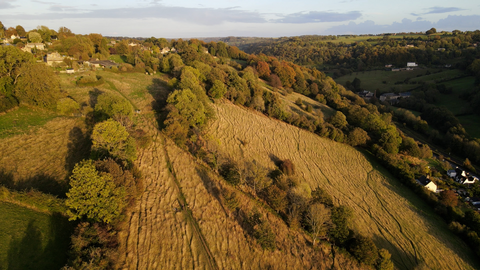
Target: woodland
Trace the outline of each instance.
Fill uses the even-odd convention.
[[[466,131],[451,111],[434,103],[437,93],[456,94],[441,82],[421,84],[411,98],[401,100],[395,107],[376,98],[365,100],[355,93],[364,89],[359,79],[341,85],[334,80],[344,75],[416,61],[429,68],[449,64],[476,80],[461,97],[470,107],[463,113],[478,114],[480,63],[479,32],[427,33],[416,38],[387,36],[377,39],[349,43],[327,41],[338,37],[303,36],[260,41],[237,47],[223,41],[173,40],[153,37],[141,40],[104,37],[100,34],[76,35],[64,26],[57,31],[42,26],[27,32],[21,26],[5,28],[2,24],[0,36],[19,35],[12,43],[0,47],[0,149],[6,153],[0,160],[0,201],[5,224],[16,222],[27,224],[24,232],[19,232],[12,226],[0,236],[5,244],[0,246],[0,269],[27,269],[36,264],[40,269],[151,269],[191,268],[280,269],[287,266],[299,269],[381,269],[478,268],[480,251],[480,213],[456,192],[462,188],[470,197],[480,197],[480,182],[465,187],[445,175],[452,166],[447,160],[459,160],[464,168],[474,173],[480,161],[480,141]],[[48,144],[48,133],[69,141],[51,141],[57,155],[66,157],[59,162],[50,162],[51,154],[47,151],[29,164],[14,158],[19,149],[29,149],[26,143]],[[416,234],[414,227],[428,219],[436,233],[444,260],[429,253],[430,246],[415,247],[414,239],[428,236],[405,236],[406,231]],[[378,199],[395,190],[401,204],[412,205],[421,222],[410,225],[392,214],[397,206]],[[410,252],[395,240],[393,229],[385,225],[381,234],[368,233],[369,218],[378,215],[379,208],[408,241]],[[339,190],[361,191],[364,184],[382,206],[351,204]],[[431,177],[443,191],[439,193],[430,192],[414,180],[426,175]],[[65,56],[63,61],[51,67],[43,63],[44,56],[53,51]],[[331,187],[339,174],[345,182],[358,183],[358,188]],[[46,50],[21,51],[30,42],[45,42]],[[111,67],[94,67],[86,62],[111,59],[116,64]],[[221,242],[226,228],[232,228],[231,243]],[[46,174],[30,177],[43,161]],[[278,152],[296,139],[300,138],[290,151]],[[160,235],[163,225],[175,236]],[[22,261],[19,256],[24,250],[32,259]],[[26,246],[27,239],[36,239],[36,245]],[[165,205],[169,212],[153,212]],[[323,159],[332,161],[316,165],[324,153]],[[446,252],[453,246],[460,248],[454,252]],[[382,195],[382,186],[391,186]],[[263,145],[265,151],[254,154]],[[214,213],[207,218],[201,212]],[[321,167],[319,175],[313,168]]]

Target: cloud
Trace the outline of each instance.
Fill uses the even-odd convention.
[[[280,19],[275,20],[272,22],[281,23],[291,23],[298,24],[307,23],[330,22],[338,22],[354,20],[359,18],[362,14],[358,11],[353,11],[345,13],[328,12],[318,11],[311,11],[309,12],[305,12],[295,13],[284,16]]]
[[[76,12],[75,8],[59,5],[52,5],[50,11],[62,11],[62,13],[58,12],[46,13],[42,14],[6,15],[4,17],[13,19],[17,19],[20,17],[24,20],[57,20],[74,18],[97,19],[105,18],[110,19],[144,19],[148,18],[167,19],[182,22],[188,22],[203,25],[214,25],[226,22],[265,23],[266,21],[261,13],[241,10],[234,8],[198,8],[176,7],[170,7],[159,4],[154,6],[137,8],[128,8],[104,9]]]
[[[6,9],[15,8],[16,6],[12,4],[12,3],[16,1],[17,0],[0,0],[0,9]]]
[[[378,25],[370,20],[360,23],[349,22],[349,24],[345,24],[332,27],[323,32],[322,34],[331,34],[335,35],[348,34],[375,34],[388,33],[411,32],[424,32],[433,27],[434,27],[439,31],[449,31],[457,29],[461,29],[463,31],[471,31],[479,29],[478,21],[480,21],[480,15],[471,15],[467,16],[457,15],[450,15],[446,18],[440,19],[437,23],[424,20],[418,20],[414,21],[405,18],[400,22],[394,22],[389,25]]]
[[[426,14],[434,14],[445,13],[457,11],[461,11],[465,9],[463,9],[454,7],[433,7],[429,9],[431,10],[425,13]]]
[[[411,13],[411,15],[415,16],[419,16],[431,14],[439,14],[465,10],[466,9],[463,9],[455,7],[433,7],[426,9],[427,11],[423,13]]]

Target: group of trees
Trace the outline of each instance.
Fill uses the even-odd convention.
[[[133,108],[129,101],[118,95],[111,93],[100,93],[96,98],[96,104],[92,113],[93,127],[91,134],[91,158],[80,162],[76,164],[70,177],[70,188],[66,195],[65,205],[69,208],[67,213],[71,220],[80,220],[72,239],[72,246],[70,260],[67,269],[108,269],[112,267],[116,259],[116,249],[118,245],[115,229],[115,225],[122,220],[122,216],[127,206],[131,205],[143,190],[141,175],[139,171],[133,164],[136,159],[137,148],[135,139],[140,133],[132,123]]]
[[[33,56],[31,54],[23,52],[14,47],[0,47],[0,48],[0,112],[3,112],[20,104],[25,104],[42,107],[50,107],[55,105],[57,100],[61,97],[60,87],[58,79],[51,69],[42,64],[35,63]]]
[[[457,32],[452,35],[443,35],[427,36],[415,38],[405,37],[401,39],[385,38],[373,45],[368,42],[355,42],[348,44],[341,42],[326,42],[324,36],[310,36],[288,37],[272,40],[263,40],[257,43],[251,43],[241,47],[247,52],[258,54],[262,53],[304,65],[341,65],[342,67],[358,71],[364,70],[369,68],[382,67],[386,64],[393,64],[399,66],[404,66],[406,62],[417,62],[436,65],[443,64],[447,61],[457,57],[462,57],[465,62],[460,64],[464,69],[479,56],[478,50],[468,48],[473,44],[480,41],[480,30],[470,32]],[[414,48],[406,48],[407,44],[414,45]],[[444,48],[444,51],[438,51],[437,48]]]

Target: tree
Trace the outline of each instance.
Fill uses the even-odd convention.
[[[55,104],[60,95],[60,84],[58,78],[49,67],[43,64],[34,64],[30,65],[23,65],[19,68],[17,78],[15,82],[14,95],[21,101],[19,102],[42,107],[49,107]]]
[[[306,217],[307,222],[310,227],[312,234],[313,241],[313,245],[315,245],[316,240],[320,238],[325,236],[329,229],[333,227],[333,224],[331,220],[331,212],[324,204],[318,203],[309,206]]]
[[[66,194],[67,198],[65,204],[69,209],[66,213],[70,216],[69,220],[75,220],[85,218],[97,222],[110,223],[119,217],[124,207],[124,202],[123,198],[125,193],[123,187],[116,187],[110,174],[101,174],[96,170],[92,160],[85,160],[75,165],[70,180],[70,189]]]
[[[34,61],[32,54],[27,53],[20,50],[11,46],[0,46],[0,112],[10,109],[18,104],[18,99],[14,95],[14,87],[26,66],[33,65]]]
[[[355,257],[359,261],[364,263],[368,265],[372,265],[377,261],[378,257],[378,251],[376,246],[373,241],[369,238],[363,236],[359,236],[355,238],[354,238],[351,244],[350,245],[349,250]]]
[[[8,39],[9,38],[13,35],[17,35],[17,32],[15,28],[11,27],[10,27],[5,31],[5,35]]]
[[[463,163],[463,166],[469,170],[475,172],[476,172],[476,170],[472,165],[471,161],[467,158],[466,158]]]
[[[71,115],[78,111],[80,109],[80,105],[74,100],[70,98],[61,98],[57,103],[57,109],[61,114],[66,115]]]
[[[258,76],[264,79],[267,79],[270,75],[270,69],[269,64],[263,61],[259,61],[256,66],[256,69],[258,73]]]
[[[3,38],[4,36],[5,27],[1,21],[0,22],[0,38]]]
[[[285,159],[287,160],[283,160],[280,166],[280,170],[286,175],[291,176],[295,174],[295,166],[291,160],[289,159]]]
[[[284,211],[287,205],[287,196],[286,192],[282,190],[278,187],[276,185],[272,185],[267,188],[266,193],[267,200],[269,204],[277,213],[281,211]]]
[[[440,201],[446,206],[452,207],[456,207],[458,203],[458,197],[456,193],[452,190],[446,190],[440,193]]]
[[[352,213],[351,209],[350,209],[345,206],[340,206],[338,207],[333,207],[331,217],[332,221],[335,226],[330,232],[330,236],[334,238],[337,243],[341,245],[348,239],[350,231],[348,227],[349,221],[352,217]]]
[[[276,88],[280,88],[282,87],[282,83],[279,77],[275,74],[271,74],[269,77],[269,79],[271,86],[272,86]]]
[[[369,137],[367,132],[362,129],[358,127],[355,127],[348,135],[348,143],[353,146],[364,145],[365,145],[370,138]]]
[[[112,119],[109,119],[95,125],[92,134],[92,151],[99,157],[110,156],[128,162],[133,162],[136,158],[136,150],[135,141],[127,131],[125,127],[118,122]]]
[[[101,93],[97,98],[97,103],[95,106],[95,112],[99,120],[105,120],[108,118],[118,115],[130,117],[133,115],[133,108],[129,101],[119,95],[115,95],[107,93]]]
[[[432,28],[427,31],[426,32],[427,35],[429,35],[433,34],[437,32],[436,28]]]
[[[223,96],[227,91],[225,84],[218,80],[215,80],[212,86],[208,92],[209,96],[216,99],[222,98]]]
[[[40,34],[36,32],[30,32],[28,35],[28,40],[32,43],[41,43],[43,39],[42,38]]]
[[[345,128],[348,124],[346,117],[341,111],[337,111],[334,116],[330,119],[330,123],[336,127],[341,129]]]
[[[26,32],[24,28],[20,25],[17,25],[15,29],[16,29],[18,35],[22,37],[25,37],[26,36]]]
[[[376,268],[379,270],[392,270],[394,269],[394,265],[392,261],[391,260],[391,254],[385,249],[380,249],[379,252],[379,256]]]
[[[189,123],[189,126],[194,127],[201,126],[205,124],[207,119],[206,116],[206,111],[204,105],[197,98],[190,89],[186,89],[182,90],[176,90],[167,97],[167,103],[171,104],[177,109],[179,114]]]

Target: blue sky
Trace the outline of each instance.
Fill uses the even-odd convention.
[[[174,38],[244,36],[276,37],[280,36],[342,34],[373,34],[389,32],[410,32],[425,31],[434,26],[438,30],[473,30],[480,29],[480,1],[470,0],[445,1],[417,0],[388,1],[384,0],[294,0],[285,1],[281,0],[206,0],[202,1],[184,0],[105,0],[101,1],[85,0],[79,1],[61,0],[0,0],[0,20],[6,27],[22,25],[27,31],[41,25],[57,30],[64,25],[77,34],[99,33],[105,36],[158,37]]]

